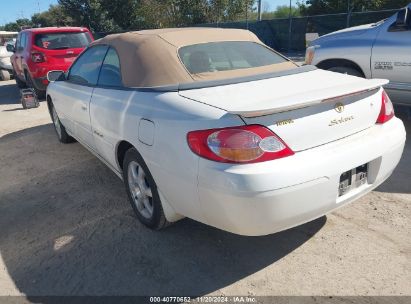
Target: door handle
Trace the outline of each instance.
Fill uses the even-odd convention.
[[[81,107],[82,110],[87,110],[87,106],[83,105]]]

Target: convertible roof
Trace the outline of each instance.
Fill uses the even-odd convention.
[[[253,68],[238,69],[229,71],[209,72],[194,74],[190,74],[181,61],[178,55],[178,49],[185,46],[210,42],[231,41],[250,41],[264,45],[254,34],[247,30],[233,29],[209,28],[173,28],[169,29],[146,30],[109,35],[101,39],[94,41],[91,45],[109,45],[117,51],[120,61],[123,84],[128,87],[154,87],[189,83],[198,81],[217,80],[241,77],[290,69],[297,67],[294,63],[289,62]]]

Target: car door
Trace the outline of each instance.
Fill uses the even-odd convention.
[[[372,52],[371,64],[372,78],[385,78],[391,80],[386,88],[392,100],[397,103],[406,103],[411,104],[411,26],[397,26],[397,16],[395,15],[384,23],[375,41]]]
[[[119,140],[120,128],[120,123],[124,120],[123,113],[133,91],[127,90],[123,87],[121,75],[119,58],[117,53],[113,48],[109,48],[103,63],[96,88],[94,89],[90,105],[90,116],[93,132],[96,150],[98,154],[106,160],[113,168],[117,168],[115,153],[115,146]]]
[[[21,78],[23,78],[23,71],[22,60],[26,38],[26,33],[24,32],[20,32],[17,38],[15,49],[15,53],[14,53],[12,61],[13,61],[13,65],[16,75],[17,75]]]
[[[63,125],[82,143],[92,149],[95,148],[93,136],[90,121],[90,116],[89,107],[91,98],[94,88],[97,84],[99,72],[108,47],[103,45],[89,47],[84,53],[83,52],[73,64],[68,72],[67,79],[59,85],[59,91],[55,94],[58,101],[56,105],[57,111],[62,118]]]

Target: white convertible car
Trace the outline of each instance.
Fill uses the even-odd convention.
[[[59,140],[64,143],[77,140],[105,163],[124,181],[131,204],[139,220],[150,228],[159,229],[185,216],[224,230],[243,235],[265,235],[289,228],[319,217],[356,199],[372,190],[388,178],[400,160],[405,142],[405,130],[401,120],[395,117],[391,101],[382,88],[388,81],[380,79],[369,80],[317,69],[312,66],[301,67],[267,47],[252,32],[233,29],[199,29],[187,28],[142,31],[111,35],[96,41],[81,54],[66,73],[55,71],[49,73],[50,84],[47,91],[47,102]]]

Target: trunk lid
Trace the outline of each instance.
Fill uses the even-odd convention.
[[[260,124],[268,127],[286,142],[294,152],[307,149],[340,139],[368,128],[375,124],[381,108],[381,86],[389,81],[378,79],[368,80],[352,76],[320,70],[255,81],[197,89],[178,91],[181,96],[222,109],[232,114],[240,115],[247,124]]]

